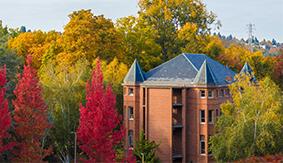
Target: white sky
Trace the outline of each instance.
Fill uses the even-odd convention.
[[[4,24],[10,27],[19,27],[23,25],[30,29],[41,29],[46,31],[54,29],[61,31],[66,23],[68,22],[68,15],[73,11],[83,9],[91,9],[96,14],[104,14],[105,16],[114,20],[120,17],[131,15],[136,15],[138,8],[137,4],[138,0],[0,0],[0,21],[2,19]],[[240,38],[247,38],[247,23],[253,23],[256,27],[255,35],[260,39],[265,38],[270,39],[274,38],[279,41],[283,42],[283,0],[204,0],[207,5],[208,9],[217,14],[219,20],[221,21],[222,25],[220,32],[227,35],[231,34]]]

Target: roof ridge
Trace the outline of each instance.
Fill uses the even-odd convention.
[[[181,55],[178,55],[173,58],[159,65],[145,73],[147,74],[158,68],[164,66],[162,65],[166,65],[166,64],[180,56]]]
[[[209,64],[206,63],[206,65],[210,72],[215,83],[217,83],[218,82],[213,71],[212,70],[212,69]],[[207,62],[206,59],[205,61]]]
[[[132,82],[134,83],[139,82],[143,82],[144,80],[144,74],[143,74],[140,66],[137,59],[135,59],[124,79],[124,83],[128,82]],[[137,70],[138,69],[140,70]]]
[[[185,53],[182,53],[182,56],[185,57],[185,58],[192,66],[197,72],[198,70],[195,66],[185,55]]]
[[[136,58],[136,63],[138,67],[139,71],[140,75],[141,74],[143,81],[146,80],[144,78],[144,74],[141,69],[141,68],[137,59]]]
[[[205,59],[202,64],[196,76],[195,77],[193,82],[196,83],[209,85],[207,84],[210,84],[210,81],[208,81],[208,77],[209,73],[212,79],[212,83],[214,84],[217,84],[217,82],[216,78],[207,61],[207,59]],[[204,82],[202,83],[200,83],[201,81],[202,76],[203,72],[204,74],[203,79],[204,77]]]

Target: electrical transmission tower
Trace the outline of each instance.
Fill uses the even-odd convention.
[[[248,44],[250,48],[251,52],[253,52],[253,48],[254,34],[253,36],[255,29],[255,24],[250,23],[247,25],[248,29]]]

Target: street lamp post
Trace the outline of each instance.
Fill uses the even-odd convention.
[[[74,147],[75,145],[74,150],[74,163],[78,162],[76,160],[76,155],[77,151],[76,153],[77,147],[77,136],[76,132],[70,132],[73,133],[75,137],[74,138]]]

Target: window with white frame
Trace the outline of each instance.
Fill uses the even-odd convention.
[[[129,147],[133,147],[133,130],[129,130],[128,133],[128,143]]]
[[[128,88],[128,94],[129,96],[133,96],[134,94],[134,89],[132,88]]]
[[[212,90],[208,90],[208,98],[213,98],[213,91]]]
[[[206,97],[206,93],[205,90],[200,90],[200,96],[201,98],[205,98]]]
[[[214,114],[213,116],[214,111],[213,110],[209,110],[208,113],[208,123],[213,123],[214,121],[213,122]]]
[[[133,107],[129,106],[128,109],[128,118],[131,120],[135,119],[134,118],[134,111]]]
[[[200,146],[200,154],[205,154],[205,136],[204,135],[200,135],[200,144],[199,142]]]
[[[205,123],[205,110],[200,110],[200,123]]]

